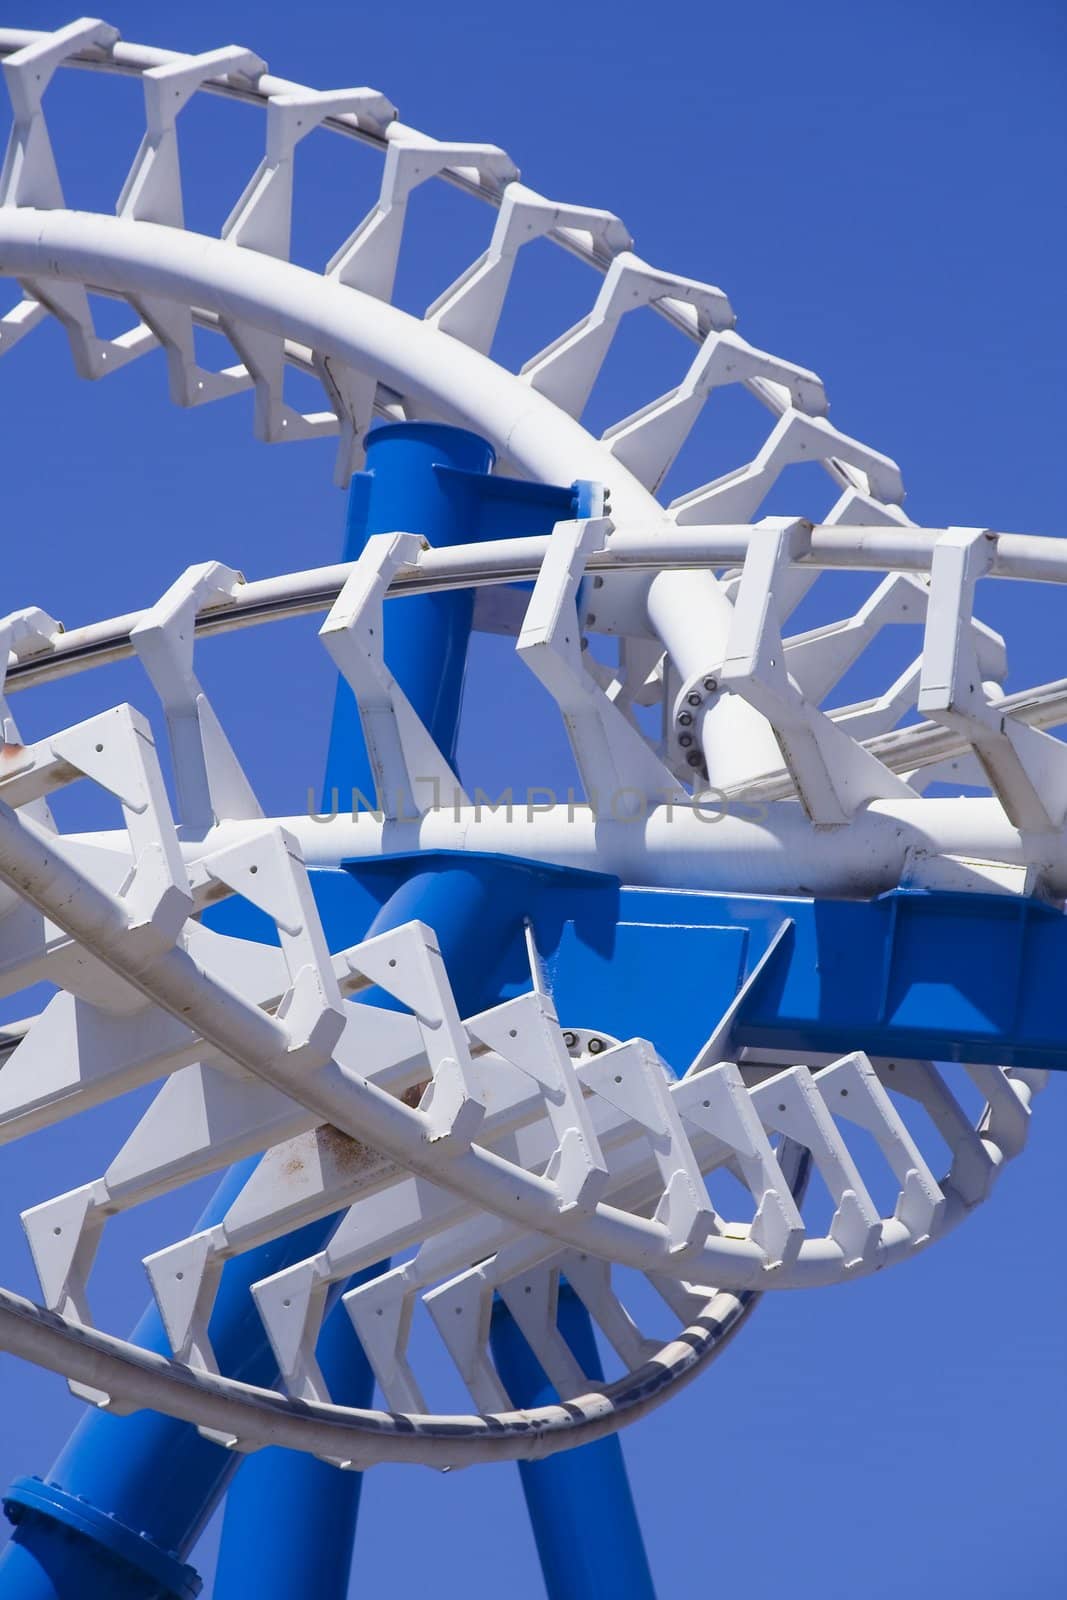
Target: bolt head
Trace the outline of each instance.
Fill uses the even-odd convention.
[[[604,1041],[598,1038],[589,1039],[588,1048],[590,1054],[599,1054],[604,1050],[605,1046]]]
[[[718,687],[718,683],[716,678],[710,676],[704,679],[703,684],[705,690],[710,693],[716,691]]]
[[[699,707],[702,703],[702,696],[698,693],[694,691],[688,694],[686,698],[689,705],[693,707]]]
[[[703,763],[703,758],[699,751],[695,750],[691,750],[687,756],[687,762],[690,767],[700,767]]]
[[[688,711],[684,711],[679,714],[677,719],[680,726],[687,727],[691,725],[693,720],[692,714]]]
[[[679,743],[682,748],[689,748],[693,743],[693,739],[691,735],[687,733],[684,733],[679,736]]]

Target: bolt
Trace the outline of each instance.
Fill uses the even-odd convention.
[[[565,1031],[562,1036],[565,1046],[569,1049],[574,1048],[578,1042],[577,1035],[572,1031]]]
[[[679,743],[682,748],[689,748],[693,743],[692,734],[684,733],[679,736]]]
[[[690,767],[699,767],[703,765],[703,759],[699,751],[695,750],[691,750],[687,756],[687,762]]]
[[[693,720],[692,714],[686,710],[678,714],[677,722],[683,727],[687,727],[692,724]]]
[[[714,692],[718,687],[717,679],[710,676],[704,679],[704,689],[708,692]]]
[[[588,613],[586,618],[588,626],[594,626],[597,620],[595,614]]]
[[[588,1048],[590,1054],[599,1054],[605,1049],[604,1041],[598,1038],[589,1039]]]
[[[698,692],[692,691],[687,696],[687,703],[694,708],[699,707],[702,703],[702,697]]]

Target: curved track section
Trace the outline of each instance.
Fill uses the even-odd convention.
[[[447,1464],[548,1454],[618,1428],[674,1393],[720,1350],[760,1291],[839,1282],[911,1257],[968,1215],[1023,1144],[1041,1071],[969,1066],[979,1103],[968,1112],[946,1074],[927,1061],[870,1060],[860,1052],[797,1064],[732,1049],[729,1012],[693,1061],[662,1062],[649,1042],[597,1032],[598,1018],[558,1016],[530,930],[530,990],[477,1016],[461,1016],[431,930],[416,922],[330,954],[306,868],[416,849],[489,850],[675,888],[744,885],[761,893],[872,893],[908,880],[1063,894],[1064,747],[1044,733],[1067,713],[1063,684],[1004,696],[1005,642],[973,614],[980,578],[1064,579],[1056,542],[908,523],[896,465],[829,423],[818,377],[741,339],[722,291],[649,266],[611,214],[538,196],[496,147],[438,142],[400,123],[386,97],[366,88],[318,92],[271,77],[253,53],[231,47],[192,58],[129,44],[94,20],[48,34],[0,33],[15,124],[0,184],[0,266],[23,296],[0,321],[0,354],[50,317],[65,327],[78,375],[95,380],[158,351],[179,406],[253,392],[255,432],[267,443],[337,435],[339,481],[357,468],[371,418],[448,420],[478,430],[517,473],[550,483],[592,478],[608,491],[600,515],[557,524],[552,536],[431,550],[404,530],[371,538],[357,563],[249,582],[217,561],[191,569],[145,611],[68,631],[36,608],[0,619],[1,693],[135,654],[162,703],[176,782],[171,804],[148,720],[126,704],[26,746],[5,701],[0,776],[0,933],[4,995],[47,981],[55,998],[0,1034],[0,1139],[11,1140],[151,1082],[162,1087],[105,1174],[23,1214],[47,1309],[0,1299],[0,1344],[61,1372],[96,1405],[168,1410],[239,1449],[277,1441],[358,1467],[387,1458]],[[475,624],[504,634],[560,708],[585,793],[629,794],[644,825],[598,817],[588,797],[563,851],[557,817],[542,814],[507,832],[482,819],[384,663],[383,604],[449,586],[479,590]],[[380,815],[332,823],[266,819],[196,674],[194,639],[314,610],[328,612],[320,637],[356,697],[381,796]],[[90,1272],[107,1219],[244,1156],[264,1157],[224,1221],[152,1253],[146,1264],[176,1359],[170,1364],[92,1330]],[[63,65],[142,79],[146,128],[111,217],[66,209],[43,107],[49,78]],[[286,1393],[255,1392],[217,1374],[208,1328],[223,1263],[312,1219],[344,1214],[323,1250],[253,1289]],[[179,149],[181,108],[199,91],[234,97],[265,112],[265,153],[217,239],[186,231]],[[318,128],[373,146],[385,157],[378,200],[317,274],[291,260],[295,146]],[[487,200],[496,214],[484,250],[420,317],[391,303],[410,193],[439,177]],[[490,357],[520,247],[542,237],[580,256],[603,280],[582,318],[511,373]],[[594,438],[581,421],[623,315],[657,312],[699,347],[672,387]],[[750,461],[661,505],[656,496],[714,390],[742,384],[773,416],[766,440]],[[399,1264],[344,1297],[391,1414],[332,1407],[314,1351],[333,1286],[388,1255]],[[488,1310],[500,1295],[565,1403],[516,1413],[488,1352]],[[919,623],[922,649],[878,698],[841,704],[837,686],[888,626]],[[594,1391],[555,1324],[562,1273],[614,1350],[623,1377]],[[418,1301],[472,1397],[470,1416],[436,1414],[409,1345]],[[860,610],[831,623],[790,633],[790,618],[822,571],[846,566],[877,575]],[[842,491],[826,519],[757,516],[784,470],[819,462]],[[97,785],[123,810],[121,831],[83,836],[57,833],[47,798],[75,781]],[[232,939],[203,926],[204,908],[232,894],[251,902],[274,926],[276,943]],[[103,293],[131,308],[125,334],[99,337],[89,296]],[[320,381],[324,409],[297,411],[284,395],[288,366]],[[197,327],[227,338],[236,361],[210,370],[198,358]],[[924,785],[947,777],[988,791],[986,800],[926,800]],[[677,1327],[667,1340],[641,1326],[649,1288]],[[443,821],[416,793],[427,772],[455,799]],[[813,1171],[831,1200],[820,1223],[804,1198]],[[721,829],[702,824],[724,800],[742,805]],[[611,666],[585,647],[593,634],[616,642]]]

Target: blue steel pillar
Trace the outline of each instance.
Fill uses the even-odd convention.
[[[362,1483],[361,1473],[340,1470],[322,1461],[279,1448],[268,1448],[250,1457],[239,1470],[227,1494],[222,1539],[213,1592],[218,1600],[248,1596],[286,1596],[296,1600],[342,1600],[347,1591]],[[339,1304],[327,1315],[317,1349],[318,1361],[334,1401],[366,1409],[372,1401],[374,1378],[344,1307]],[[376,1267],[356,1278],[347,1288],[376,1274]]]
[[[297,1453],[273,1448],[248,1460],[228,1493],[216,1587],[218,1600],[312,1597],[317,1600],[341,1600],[346,1592],[362,1478]],[[342,560],[355,561],[371,534],[395,531],[417,531],[438,547],[466,541],[477,522],[478,488],[493,464],[493,451],[480,437],[455,428],[400,423],[374,430],[367,440],[367,470],[353,479]],[[448,759],[453,761],[473,605],[470,591],[417,597],[385,608],[385,651],[392,672]],[[418,917],[443,931],[445,961],[476,935],[471,922],[471,898],[459,889],[453,898],[419,874],[391,897],[368,929],[325,925],[328,942],[335,948]],[[343,680],[338,683],[325,775],[325,809],[351,809],[358,794],[374,806],[374,783],[353,694]],[[371,1373],[342,1307],[327,1318],[318,1353],[333,1398],[355,1405],[369,1405],[373,1390]],[[264,1518],[266,1505],[285,1506],[284,1518]],[[333,915],[345,899],[331,896]]]
[[[655,1592],[618,1437],[612,1436],[544,1460],[519,1463],[520,1478],[550,1600],[655,1600]],[[516,1403],[530,1408],[556,1402],[560,1399],[503,1302],[495,1302],[490,1337],[493,1356],[505,1386]],[[557,1322],[586,1376],[602,1382],[603,1372],[589,1317],[574,1292],[564,1280],[560,1285]]]
[[[122,1419],[95,1412],[85,1417],[45,1483],[16,1484],[8,1499],[19,1527],[0,1564],[0,1600],[191,1600],[200,1584],[185,1560],[238,1464],[232,1456],[174,1420],[149,1414]],[[571,491],[488,478],[493,452],[483,440],[463,430],[427,424],[399,424],[375,430],[368,439],[367,470],[353,482],[344,558],[353,560],[373,532],[417,531],[438,547],[489,534],[548,531],[556,520],[586,510]],[[258,1600],[340,1600],[345,1590],[361,1481],[297,1453],[273,1450],[248,1461],[230,1491],[216,1600],[256,1595]],[[617,1441],[524,1469],[523,1485],[552,1600],[611,1593],[641,1599],[653,1595]],[[325,932],[333,948],[417,917],[434,927],[462,1011],[479,1010],[499,997],[483,953],[503,948],[523,917],[530,890],[527,871],[510,863],[457,861],[428,870],[417,861],[367,929],[343,909]],[[453,760],[474,600],[470,591],[415,597],[386,608],[386,655],[391,669],[447,758]],[[251,1283],[320,1247],[334,1220],[326,1219],[228,1264],[210,1330],[223,1372],[268,1385],[277,1373],[248,1289]],[[341,683],[335,707],[326,775],[327,810],[333,788],[346,809],[355,790],[373,801],[373,786],[353,696]],[[365,1361],[340,1308],[327,1320],[322,1347],[336,1394],[358,1404],[371,1388]],[[573,1587],[572,1520],[601,1505],[613,1526],[602,1566],[607,1589]],[[592,1373],[596,1347],[585,1310],[573,1298],[565,1303],[566,1333]],[[228,1175],[201,1224],[223,1216],[252,1168],[248,1162]],[[146,1314],[134,1337],[152,1349],[168,1348],[155,1310]],[[497,1308],[494,1341],[508,1338],[509,1315]],[[524,1401],[536,1403],[525,1377],[515,1377]]]

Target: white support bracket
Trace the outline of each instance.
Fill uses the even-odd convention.
[[[981,764],[990,785],[1014,827],[1031,833],[1061,829],[1067,816],[1067,749],[1059,740],[1000,711],[984,685],[971,625],[975,589],[979,578],[990,570],[996,551],[996,536],[984,529],[950,528],[939,540],[934,550],[918,706],[919,712],[964,734]]]
[[[38,608],[25,608],[0,619],[0,727],[5,757],[14,748],[22,746],[22,739],[6,695],[6,679],[12,660],[18,663],[50,650],[63,630],[62,624]],[[26,803],[24,810],[42,826],[54,831],[55,824],[44,796]]]
[[[327,277],[388,302],[392,297],[409,197],[415,188],[447,169],[471,173],[482,184],[499,191],[517,177],[517,169],[503,150],[493,145],[439,141],[407,127],[393,130],[388,143],[378,199],[375,206],[330,260],[326,270]]]
[[[876,1262],[882,1242],[882,1219],[810,1070],[799,1065],[767,1080],[751,1091],[752,1102],[765,1128],[797,1141],[809,1150],[836,1206],[827,1235],[840,1248],[846,1270]],[[698,1079],[686,1080],[686,1094],[692,1097]]]
[[[972,1122],[949,1089],[940,1072],[930,1062],[895,1060],[874,1063],[879,1078],[886,1086],[919,1102],[952,1153],[951,1165],[943,1186],[955,1191],[966,1207],[971,1208],[986,1198],[996,1174],[996,1165]]]
[[[246,374],[255,386],[253,428],[256,437],[266,443],[297,442],[311,438],[334,436],[342,429],[338,415],[329,410],[303,413],[288,404],[284,397],[286,365],[285,343],[281,337],[230,317],[220,318],[220,327],[240,357],[240,364],[217,375],[220,380],[232,383],[234,388],[247,387]]]
[[[546,994],[534,992],[471,1019],[466,1024],[468,1033],[520,1069],[545,1092],[545,1108],[557,1140],[557,1148],[546,1172],[559,1190],[561,1209],[596,1206],[609,1177],[594,1124],[560,1031],[554,1008]]]
[[[557,230],[573,231],[587,238],[600,255],[610,258],[630,249],[633,242],[621,221],[609,212],[555,203],[516,181],[506,186],[489,248],[427,309],[426,321],[485,355],[490,351],[520,247]]]
[[[810,523],[768,518],[759,525],[760,536],[750,540],[719,680],[719,687],[739,694],[768,720],[806,812],[816,825],[840,824],[871,799],[913,796],[910,788],[810,702],[790,676],[775,601],[779,578],[810,543]]]
[[[623,316],[636,309],[665,302],[673,309],[685,307],[695,331],[701,338],[732,327],[736,319],[727,296],[717,287],[655,269],[627,248],[613,257],[593,307],[586,317],[525,363],[520,372],[532,386],[574,417],[580,418]]]
[[[267,103],[266,154],[221,230],[221,237],[233,244],[285,260],[289,260],[295,146],[329,117],[352,114],[365,129],[381,136],[396,114],[396,107],[377,91],[364,87],[331,91],[304,90],[272,96]]]
[[[657,1352],[658,1341],[643,1336],[612,1287],[612,1267],[609,1261],[580,1252],[569,1251],[562,1254],[558,1261],[558,1268],[615,1351],[627,1370],[634,1371]]]
[[[157,347],[159,341],[154,331],[145,322],[139,322],[115,339],[102,339],[97,335],[87,293],[82,285],[52,277],[36,279],[27,277],[20,280],[24,291],[59,322],[66,332],[76,373],[81,378],[92,381],[104,378]]]
[[[700,1168],[685,1130],[662,1063],[649,1042],[635,1039],[597,1055],[583,1068],[582,1083],[646,1131],[663,1184],[663,1192],[654,1216],[668,1229],[671,1250],[679,1254],[699,1248],[711,1234],[720,1232],[719,1220],[711,1204]]]
[[[588,556],[612,529],[610,519],[598,519],[556,523],[531,596],[516,648],[518,654],[559,705],[585,791],[592,803],[607,801],[617,821],[646,812],[648,805],[689,798],[683,786],[660,760],[636,728],[603,691],[584,666],[577,599]]]
[[[683,1120],[704,1131],[729,1148],[734,1166],[754,1197],[757,1209],[748,1234],[765,1252],[767,1271],[794,1262],[806,1233],[804,1224],[737,1066],[726,1061],[683,1081],[673,1096]]]
[[[146,130],[117,202],[116,212],[120,217],[184,228],[184,215],[177,129],[177,115],[207,80],[220,80],[243,87],[253,84],[267,71],[267,63],[251,51],[237,46],[225,46],[146,70],[141,77],[144,95]]]
[[[222,884],[262,910],[276,925],[290,981],[274,1012],[277,1019],[285,1024],[289,1038],[288,1059],[301,1062],[309,1072],[329,1061],[346,1025],[344,1004],[298,844],[285,828],[269,825],[250,837],[201,857],[193,871]]]
[[[794,408],[783,413],[753,461],[675,499],[667,508],[679,524],[751,522],[785,466],[808,461],[841,463],[855,468],[862,475],[865,491],[876,499],[898,504],[905,494],[899,468],[887,456],[843,434],[823,417],[805,415]]]
[[[603,436],[614,457],[653,492],[659,488],[690,433],[713,389],[760,378],[782,392],[786,408],[791,406],[805,416],[822,417],[829,408],[822,382],[815,373],[751,346],[734,331],[713,332],[708,335],[679,385],[606,430]]]
[[[18,343],[30,332],[46,320],[49,314],[48,308],[36,298],[23,298],[0,318],[0,355],[4,355]]]
[[[129,918],[128,939],[147,954],[173,946],[194,906],[148,721],[126,704],[122,705],[51,737],[47,742],[54,762],[93,781],[120,800],[132,854],[132,870],[120,896]]]
[[[819,1072],[817,1081],[820,1093],[835,1115],[858,1125],[872,1135],[902,1188],[893,1215],[908,1228],[916,1243],[930,1237],[939,1225],[945,1208],[945,1196],[865,1054],[856,1051]]]
[[[386,664],[384,656],[384,598],[395,573],[403,567],[414,565],[427,542],[413,533],[376,534],[369,539],[320,631],[321,640],[354,693],[377,794],[368,798],[389,818],[423,815],[439,804],[470,805],[455,775]],[[418,792],[428,786],[429,794]]]
[[[349,958],[362,974],[410,1009],[417,1018],[431,1077],[418,1109],[426,1116],[428,1140],[462,1148],[470,1143],[487,1113],[481,1087],[434,932],[421,922],[410,922],[366,941],[352,951]]]
[[[119,38],[119,30],[97,19],[84,18],[42,36],[9,55],[1,64],[12,107],[14,120],[0,177],[0,205],[22,206],[37,209],[59,209],[65,204],[41,101],[56,70],[72,56],[93,46],[106,55]]]
[[[561,1398],[565,1400],[589,1388],[589,1380],[559,1328],[557,1319],[560,1278],[560,1263],[550,1261],[501,1279],[497,1292],[508,1308],[541,1367]],[[507,1251],[498,1256],[498,1272],[507,1270]]]
[[[262,812],[255,795],[193,669],[196,616],[231,602],[245,580],[241,574],[214,561],[190,567],[130,631],[130,642],[158,694],[165,713],[171,744],[180,823],[191,833],[203,833],[222,820],[261,818]]]

